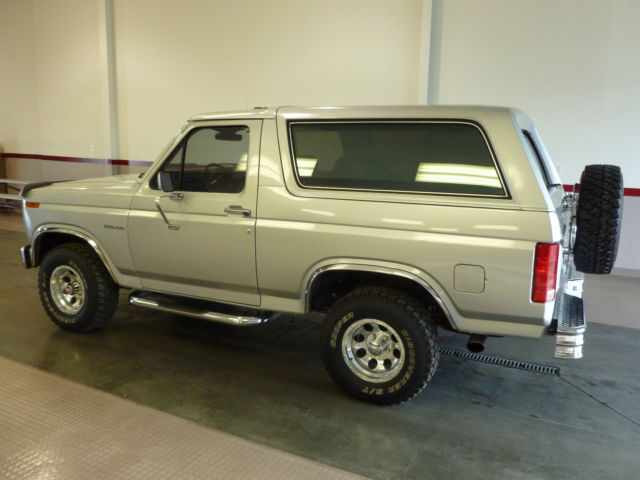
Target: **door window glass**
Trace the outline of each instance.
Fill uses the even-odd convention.
[[[168,172],[170,175],[174,188],[179,189],[182,177],[182,165],[183,147],[181,144],[170,156],[166,161],[161,171]],[[151,188],[158,189],[157,182],[157,177],[153,177],[151,184]]]
[[[245,126],[218,126],[194,129],[163,165],[161,171],[170,173],[177,191],[232,193],[239,193],[244,189],[247,167],[249,140],[249,128]],[[154,181],[151,188],[158,188]]]

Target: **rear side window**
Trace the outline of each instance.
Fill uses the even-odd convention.
[[[487,141],[483,133],[476,125],[468,123],[422,122],[292,122],[289,126],[293,160],[297,181],[304,188],[326,188],[465,195],[475,195],[507,197],[506,189]]]

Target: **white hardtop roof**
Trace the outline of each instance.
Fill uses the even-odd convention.
[[[322,119],[373,119],[380,118],[385,119],[396,118],[400,119],[421,118],[474,118],[498,115],[511,115],[520,113],[515,109],[504,107],[468,105],[431,105],[427,106],[413,105],[403,105],[401,106],[336,106],[314,107],[293,107],[289,106],[275,107],[257,107],[253,109],[202,114],[193,117],[188,121],[193,122],[219,120],[254,119],[272,119],[277,116],[286,119],[307,120]]]

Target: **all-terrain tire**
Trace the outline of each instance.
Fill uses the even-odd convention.
[[[621,227],[624,193],[622,174],[619,166],[609,165],[588,165],[581,175],[577,214],[577,229],[574,250],[574,261],[577,269],[581,272],[595,274],[607,274],[611,272],[617,255]]]
[[[118,304],[118,285],[114,282],[99,258],[89,246],[79,243],[68,243],[57,246],[47,253],[43,260],[39,270],[38,282],[40,298],[45,311],[54,323],[63,329],[75,332],[89,332],[103,328],[112,317]]]
[[[362,400],[383,405],[399,404],[410,400],[424,389],[436,371],[440,355],[436,325],[422,304],[409,295],[391,289],[374,287],[365,287],[354,290],[336,302],[327,315],[322,332],[322,347],[324,363],[330,375],[341,388],[351,395]]]

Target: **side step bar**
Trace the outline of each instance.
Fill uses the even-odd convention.
[[[206,307],[214,307],[216,304],[205,302],[198,302],[195,304],[188,304],[178,298],[145,291],[134,291],[129,297],[129,304],[164,312],[187,316],[204,320],[236,326],[249,326],[262,324],[276,317],[278,314],[269,314],[269,312],[255,312],[264,314],[260,316],[255,316],[243,315],[235,313],[223,313],[213,311]]]

